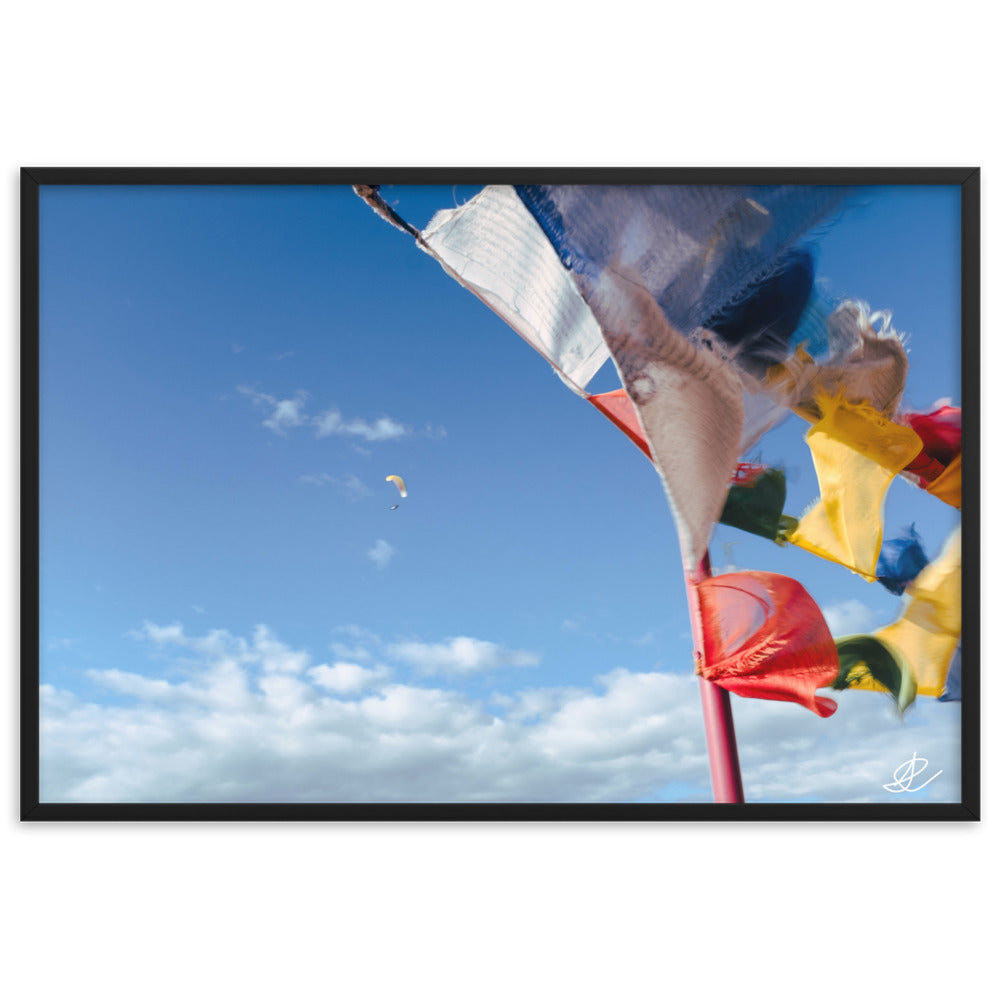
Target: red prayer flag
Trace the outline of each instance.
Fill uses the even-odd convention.
[[[746,571],[707,578],[695,585],[702,626],[704,654],[699,671],[703,677],[736,694],[747,697],[796,702],[825,718],[837,708],[835,700],[816,695],[817,688],[832,685],[839,673],[839,657],[834,640],[820,610],[801,584],[787,576],[757,571]]]
[[[600,394],[588,395],[588,400],[617,427],[624,433],[652,460],[651,453],[634,406],[625,389],[621,388],[616,390]]]
[[[900,422],[907,424],[918,434],[924,446],[919,455],[906,467],[906,471],[918,477],[920,486],[925,489],[939,477],[946,467],[950,465],[961,452],[961,408],[943,406],[928,414],[911,413],[900,416]]]

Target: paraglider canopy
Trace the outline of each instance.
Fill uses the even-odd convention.
[[[396,486],[399,492],[400,496],[405,498],[407,496],[407,492],[404,480],[397,475],[389,475],[385,478],[387,482],[393,482]]]

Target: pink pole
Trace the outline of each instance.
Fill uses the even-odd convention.
[[[699,676],[699,682],[714,797],[716,803],[744,803],[744,796],[729,691]],[[711,576],[711,567],[707,551],[701,564],[688,580],[689,608],[697,660],[702,663],[704,655],[704,643],[701,616],[696,584]]]
[[[704,678],[699,678],[705,727],[714,796],[716,803],[744,803],[744,797],[729,692]]]

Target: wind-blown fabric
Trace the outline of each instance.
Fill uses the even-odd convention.
[[[881,517],[875,517],[875,508],[864,512],[869,515],[864,523],[853,521],[844,524],[844,536],[849,540],[841,544],[838,558],[818,544],[811,522],[801,533],[799,521],[783,512],[786,495],[785,475],[781,470],[740,463],[731,481],[718,522],[784,544],[794,544],[870,578],[860,567],[850,561],[859,550],[868,561],[879,543],[882,531]],[[891,593],[899,595],[927,564],[928,559],[913,524],[895,538],[883,541],[878,551],[874,578]],[[635,409],[624,390],[620,390],[588,396],[589,401],[636,444],[648,458],[652,457]],[[891,447],[886,453],[874,452],[883,461],[899,462],[903,457]],[[866,495],[877,496],[879,483],[888,477],[876,475],[876,489],[867,491]],[[830,519],[824,510],[823,534],[829,534]],[[886,422],[877,415],[875,423],[883,426]],[[840,485],[850,491],[850,481]],[[871,415],[866,414],[862,418],[866,425]],[[907,438],[904,432],[901,442],[905,446]],[[893,428],[889,434],[899,436]],[[827,485],[828,499],[831,488]]]
[[[725,502],[729,476],[740,454],[787,412],[768,397],[759,380],[767,361],[780,359],[810,299],[813,263],[795,244],[841,203],[846,189],[834,186],[586,186],[488,187],[460,209],[437,213],[422,235],[422,244],[455,278],[481,298],[554,366],[571,387],[580,394],[610,351],[673,509],[686,569],[691,570],[706,552],[710,532]]]
[[[913,428],[922,441],[923,449],[918,459],[924,466],[920,473],[921,485],[925,486],[936,479],[961,453],[961,409],[948,405],[944,405],[929,413],[907,413],[901,415],[900,421]],[[926,463],[931,463],[929,468]]]
[[[961,509],[961,409],[946,404],[929,413],[904,413],[899,419],[917,433],[923,444],[922,452],[906,467],[905,473],[913,479],[928,492],[953,507]]]
[[[814,399],[821,416],[806,435],[820,487],[820,500],[800,518],[797,530],[788,533],[788,541],[826,559],[842,564],[870,581],[876,578],[876,568],[882,541],[882,513],[885,494],[891,481],[921,450],[921,443],[914,430],[893,423],[869,406],[849,403],[842,397],[835,398],[821,394]]]
[[[587,394],[586,398],[651,459],[653,459],[635,408],[624,388],[597,394]],[[743,436],[740,443],[740,454],[744,452],[787,413],[764,396],[743,391]]]
[[[765,389],[773,399],[812,422],[821,416],[819,400],[826,396],[841,396],[849,402],[864,404],[889,417],[894,415],[901,399],[908,371],[908,360],[901,338],[882,313],[871,313],[863,303],[847,301],[840,304],[827,319],[827,358],[816,360],[800,343],[788,358],[769,369],[764,380]]]
[[[840,659],[840,671],[832,688],[840,690],[856,687],[876,688],[888,691],[893,697],[901,714],[915,700],[917,693],[916,678],[904,658],[889,644],[872,635],[854,635],[836,639],[836,645]]]
[[[786,491],[785,474],[779,469],[758,467],[751,468],[746,475],[734,479],[729,489],[725,505],[719,519],[720,523],[741,529],[773,541],[779,540],[790,520],[783,513]]]
[[[720,355],[740,376],[744,391],[740,454],[748,450],[764,433],[789,414],[783,400],[770,399],[761,380],[768,364],[784,358],[787,344],[812,334],[817,318],[811,295],[813,264],[808,252],[795,244],[840,206],[848,189],[831,186],[715,186],[711,185],[615,186],[527,186],[515,188],[585,295],[603,273],[615,273],[650,295],[672,328],[691,341]]]
[[[437,212],[422,235],[422,247],[439,261],[449,275],[475,294],[548,361],[574,390],[580,393],[610,355],[599,328],[545,234],[509,186],[489,186],[460,208]]]
[[[811,185],[724,186],[704,185],[613,186],[595,185],[521,185],[515,189],[548,236],[567,269],[591,283],[606,269],[631,274],[656,302],[671,325],[683,335],[690,335],[746,298],[748,290],[787,269],[790,248],[841,204],[847,191],[842,187]]]
[[[454,278],[480,298],[551,364],[570,389],[586,398],[651,458],[663,482],[677,528],[683,562],[702,622],[704,648],[698,672],[738,694],[799,702],[825,716],[836,706],[815,691],[836,681],[842,664],[823,617],[801,585],[786,577],[749,571],[697,582],[714,524],[720,520],[801,547],[897,588],[914,568],[876,566],[882,546],[882,504],[889,481],[902,471],[946,502],[960,506],[961,453],[952,412],[896,417],[908,369],[906,351],[888,316],[851,301],[831,310],[813,286],[816,264],[802,240],[842,204],[847,189],[821,186],[557,186],[488,187],[464,206],[436,214],[418,242]],[[790,411],[813,424],[807,436],[819,479],[820,499],[797,526],[783,512],[778,470],[766,470],[756,490],[731,478],[740,456]],[[879,666],[911,660],[905,614],[890,637],[851,647],[881,658]],[[623,388],[588,396],[586,386],[610,357]],[[925,614],[916,596],[928,567],[909,586],[908,613]]]
[[[873,633],[873,637],[891,649],[894,655],[906,664],[915,681],[917,694],[940,697],[945,691],[949,668],[961,637],[961,531],[955,528],[936,559],[927,566],[907,588],[903,613],[895,622]],[[871,675],[859,677],[851,686],[871,690],[887,690]]]
[[[917,681],[917,694],[938,697],[944,690],[949,666],[961,636],[961,531],[955,529],[937,558],[924,569],[906,590],[907,603],[902,615],[896,622],[874,633],[879,638],[901,652],[912,669]]]
[[[674,514],[685,569],[692,572],[707,551],[709,538],[725,501],[730,476],[739,456],[742,425],[742,393],[739,378],[720,358],[683,337],[666,319],[649,292],[615,271],[605,270],[595,281],[583,283],[583,295],[603,331],[619,374],[635,409]]]
[[[788,577],[766,572],[745,571],[712,577],[695,584],[701,618],[704,658],[698,669],[702,676],[735,693],[749,697],[796,702],[825,718],[836,710],[836,701],[816,694],[818,688],[833,685],[840,670],[837,648],[822,613],[800,583]]]
[[[652,455],[644,434],[635,408],[624,389],[619,389],[604,393],[588,395],[588,400],[652,460]]]
[[[930,493],[937,489],[952,506],[961,506],[961,456],[953,428],[960,425],[960,410],[948,407],[922,418],[934,423],[920,423],[909,413],[890,423],[873,408],[863,404],[848,404],[821,393],[812,400],[814,420],[824,412],[839,411],[833,426],[839,439],[886,470],[887,475],[876,475],[876,488],[866,488],[865,496],[877,499],[881,481],[888,482],[906,454],[922,443],[923,449],[900,470],[908,473],[922,467],[934,481],[921,483]],[[768,470],[772,482],[761,483],[762,489],[754,491],[734,480],[718,522],[798,546],[857,571],[860,567],[851,561],[856,546],[849,543],[824,546],[810,534],[815,522],[795,534],[795,519],[784,514],[778,505],[784,503],[785,491],[778,488],[780,470]],[[862,539],[856,548],[864,554],[867,568],[860,574],[869,578],[870,557],[877,552],[875,577],[888,591],[899,595],[928,562],[913,525],[897,538],[883,541],[877,549],[882,530],[881,517],[871,516],[881,507],[863,508],[867,523],[844,524],[844,534]],[[652,457],[635,409],[623,389],[588,396],[589,401],[636,444],[648,457]],[[748,504],[767,510],[766,519],[752,527],[743,509]],[[823,496],[838,504],[827,475],[820,485],[828,490]],[[850,492],[852,485],[849,475],[844,475],[839,487]],[[954,451],[956,456],[947,468],[941,468],[939,458],[948,459]],[[933,436],[939,433],[945,444],[934,447]],[[870,464],[858,462],[862,469],[871,472]],[[934,457],[927,455],[929,440]],[[917,438],[907,432],[911,429],[917,432]],[[857,461],[848,455],[847,462]]]
[[[896,538],[883,542],[876,569],[877,581],[893,594],[901,595],[909,583],[913,581],[928,563],[928,559],[914,525],[910,525],[901,535]]]
[[[960,453],[941,473],[934,481],[927,486],[927,492],[951,506],[960,509],[962,500],[961,469],[962,460]]]
[[[738,352],[741,365],[755,374],[763,375],[769,366],[784,359],[789,354],[789,345],[798,330],[812,298],[816,263],[807,249],[795,247],[782,257],[775,272],[749,289],[741,300],[704,322],[705,327],[715,333],[729,348]]]

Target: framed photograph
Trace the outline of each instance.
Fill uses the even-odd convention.
[[[979,485],[979,169],[23,169],[22,174],[22,819],[35,820],[978,820],[980,804]]]

